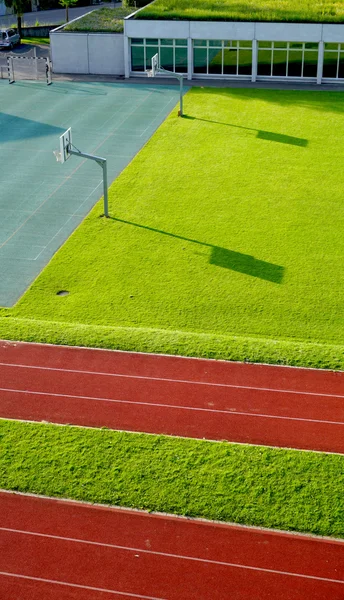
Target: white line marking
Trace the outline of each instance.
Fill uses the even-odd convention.
[[[224,388],[241,389],[270,392],[285,393],[300,395],[305,395],[334,398],[344,398],[344,395],[292,390],[238,385],[222,383],[205,382],[199,381],[183,380],[159,377],[154,377],[138,375],[133,375],[117,373],[111,373],[71,369],[66,369],[54,367],[49,367],[30,365],[0,362],[0,366],[17,368],[41,370],[68,373],[72,373],[89,375],[113,377],[143,380],[154,381],[161,381],[170,383],[174,383],[198,385]]]
[[[250,570],[266,572],[276,574],[330,582],[344,584],[344,580],[339,580],[311,575],[290,572],[253,566],[214,560],[164,552],[155,551],[144,549],[119,545],[72,538],[41,533],[0,527],[0,530],[12,533],[16,533],[38,537],[50,538],[51,539],[84,544],[89,545],[116,549],[119,550],[169,558],[184,560],[221,566],[238,568]]]
[[[88,590],[116,595],[125,596],[134,598],[138,598],[144,600],[166,600],[166,599],[148,596],[145,596],[141,594],[136,594],[128,592],[124,592],[94,587],[55,580],[24,575],[0,571],[0,575],[34,581],[47,583],[76,588],[81,589]]]
[[[63,394],[48,392],[12,389],[8,388],[0,388],[0,391],[12,393],[45,396],[86,400],[123,404],[138,405],[162,408],[168,408],[199,412],[217,413],[235,416],[245,416],[265,418],[286,420],[329,424],[340,425],[344,425],[344,422],[338,421],[320,420],[296,417],[282,416],[260,413],[253,413],[230,410],[214,409],[198,407],[192,407],[150,402],[124,400],[122,399],[112,399],[100,397],[93,397],[78,395]]]

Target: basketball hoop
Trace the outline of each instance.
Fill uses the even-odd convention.
[[[53,151],[53,153],[57,161],[58,162],[62,163],[62,157],[61,152],[58,151],[58,150],[54,150],[56,151]]]
[[[173,71],[169,71],[160,65],[159,56],[157,52],[151,59],[151,64],[152,68],[145,71],[147,76],[151,78],[156,76],[160,74],[170,76],[178,79],[180,86],[180,108],[178,112],[178,116],[183,117],[183,74],[177,73]]]

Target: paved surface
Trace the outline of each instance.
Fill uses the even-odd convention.
[[[66,10],[63,8],[60,9],[48,10],[24,13],[22,20],[22,26],[34,26],[38,20],[40,25],[44,25],[64,23],[65,21]],[[72,20],[93,10],[100,7],[109,7],[120,6],[122,3],[102,3],[99,5],[93,5],[81,7],[69,7],[69,20]],[[0,16],[0,27],[8,27],[16,23],[16,19],[15,15],[6,15],[4,16]]]
[[[0,51],[0,80],[2,79],[8,81],[7,56],[17,57],[23,57],[32,58],[35,56],[42,58],[50,57],[50,45],[40,45],[22,44],[16,47],[10,52]],[[13,63],[14,73],[17,80],[36,80],[37,78],[44,83],[46,82],[45,73],[45,61],[37,61],[38,74],[36,70],[36,65],[33,61],[19,60],[14,60]]]
[[[150,86],[129,84],[70,82],[57,81],[51,87],[41,82],[19,81],[12,85],[0,80],[0,302],[0,306],[12,306],[19,298],[61,245],[75,229],[103,193],[102,170],[95,162],[73,156],[63,165],[56,163],[53,153],[59,146],[59,137],[68,127],[72,127],[74,144],[83,151],[105,157],[108,161],[108,181],[109,185],[147,141],[179,100],[179,90],[174,86]]]
[[[344,372],[334,372],[152,355],[20,343],[0,342],[0,417],[71,424],[200,438],[344,453]]]
[[[159,515],[0,492],[0,597],[4,600],[104,600],[112,598],[151,600],[341,600],[344,596],[344,542],[318,538]]]

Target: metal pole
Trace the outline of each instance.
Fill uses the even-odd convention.
[[[183,116],[183,75],[169,71],[162,67],[157,67],[156,72],[159,73],[168,75],[174,77],[178,79],[180,84],[180,108],[178,114],[178,116]]]
[[[102,167],[103,171],[103,179],[104,201],[104,216],[109,218],[108,205],[108,197],[107,174],[107,160],[104,158],[86,153],[84,153],[76,149],[73,149],[69,146],[68,150],[69,154],[78,156],[82,158],[87,158],[95,161]]]
[[[104,200],[104,216],[107,217],[109,216],[108,211],[108,196],[107,175],[107,163],[106,159],[104,159],[102,164],[103,172],[103,180]]]
[[[35,65],[35,69],[36,79],[37,81],[39,77],[38,72],[38,67],[37,54],[37,50],[35,46],[33,50],[33,54]]]
[[[180,115],[182,118],[183,114],[183,77],[180,77]]]

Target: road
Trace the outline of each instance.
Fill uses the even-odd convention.
[[[49,10],[34,12],[24,13],[22,20],[22,26],[34,26],[38,20],[40,25],[49,24],[57,24],[65,22],[65,8]],[[106,2],[99,5],[92,5],[81,7],[74,7],[69,8],[69,16],[70,20],[83,15],[100,6],[111,7],[118,6],[122,3],[110,3]],[[10,27],[16,20],[14,15],[0,16],[0,27]]]

